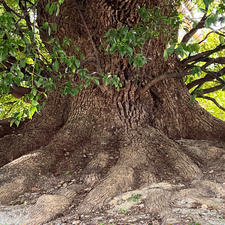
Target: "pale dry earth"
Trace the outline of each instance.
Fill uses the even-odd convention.
[[[57,225],[55,224],[66,225],[76,224],[85,225],[108,225],[112,224],[117,225],[125,225],[153,224],[151,225],[184,224],[219,225],[225,225],[225,165],[221,167],[221,164],[216,161],[225,159],[225,152],[224,143],[188,140],[179,140],[178,142],[184,146],[188,152],[195,151],[200,153],[204,149],[209,161],[208,165],[201,168],[204,175],[201,180],[194,180],[188,183],[177,183],[176,181],[155,183],[141,187],[136,190],[132,190],[122,193],[107,201],[101,209],[86,214],[78,212],[77,207],[91,189],[87,184],[88,182],[81,183],[76,180],[74,174],[68,172],[61,174],[48,174],[40,176],[37,183],[32,187],[31,191],[24,193],[8,204],[0,205],[0,224],[9,225],[14,224],[23,225],[28,224],[39,225]],[[19,190],[19,186],[13,188]],[[9,192],[12,187],[8,187]],[[220,158],[217,158],[219,152]],[[0,188],[0,197],[2,191]]]

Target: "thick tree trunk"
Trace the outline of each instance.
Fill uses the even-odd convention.
[[[163,59],[164,42],[163,37],[149,42],[146,52],[147,57],[151,59],[141,72],[143,74],[139,85],[135,85],[135,70],[128,66],[126,59],[116,60],[117,56],[105,56],[100,51],[97,56],[94,47],[100,44],[102,35],[110,27],[116,26],[118,21],[133,25],[136,21],[136,6],[146,3],[146,7],[152,7],[163,2],[153,1],[118,1],[118,6],[112,1],[84,1],[82,6],[81,1],[65,1],[59,17],[52,17],[44,11],[45,0],[39,2],[38,14],[39,23],[45,21],[56,22],[58,26],[58,35],[61,39],[65,36],[70,37],[89,58],[99,58],[101,70],[117,74],[121,79],[123,86],[119,91],[107,88],[105,89],[92,85],[74,97],[62,96],[55,92],[50,95],[46,106],[40,115],[36,115],[34,120],[28,122],[14,134],[1,138],[0,152],[1,156],[1,175],[11,171],[6,177],[0,175],[0,179],[4,184],[0,189],[0,203],[6,203],[28,189],[37,180],[37,175],[51,171],[58,173],[67,165],[69,170],[77,174],[77,179],[92,188],[78,208],[80,212],[87,212],[102,206],[112,197],[121,192],[155,182],[164,181],[188,181],[196,178],[200,179],[203,175],[198,163],[199,158],[202,164],[205,158],[200,156],[196,159],[195,154],[186,154],[181,145],[173,140],[184,138],[225,140],[225,123],[213,117],[196,103],[190,104],[190,96],[182,79],[167,79],[159,82],[144,93],[141,91],[144,85],[159,75],[180,70],[178,63],[174,57],[166,62]],[[18,183],[21,177],[21,190],[13,190],[13,194],[8,193],[4,187],[12,187]],[[11,163],[7,163],[31,151],[31,153]],[[89,71],[96,71],[96,66],[89,66]],[[68,160],[64,157],[67,152],[71,155]],[[19,168],[19,163],[23,161],[23,169]],[[45,33],[42,33],[43,40],[47,38]],[[125,20],[132,16],[133,20]],[[90,31],[92,38],[88,35]],[[166,13],[166,6],[163,11]],[[121,8],[117,8],[121,4]]]

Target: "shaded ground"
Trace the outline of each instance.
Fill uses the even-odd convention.
[[[111,199],[100,210],[86,214],[78,213],[77,206],[92,189],[90,183],[96,178],[92,177],[87,177],[83,180],[78,180],[79,168],[75,171],[68,171],[69,159],[69,153],[64,153],[68,155],[67,162],[61,163],[67,166],[61,168],[53,174],[40,175],[39,180],[30,191],[20,196],[15,200],[10,202],[10,205],[0,205],[0,224],[38,224],[51,225],[55,224],[66,225],[76,224],[85,225],[92,225],[96,224],[100,225],[113,224],[117,225],[134,224],[150,224],[154,225],[163,224],[193,224],[198,223],[204,225],[225,225],[225,164],[221,165],[220,161],[225,159],[225,149],[223,143],[188,140],[180,140],[179,142],[186,150],[187,154],[193,151],[200,154],[205,150],[205,157],[208,157],[208,165],[200,165],[204,175],[201,180],[194,180],[188,183],[177,183],[176,179],[170,183],[166,182],[154,183],[150,185],[141,187],[136,190],[126,192]],[[84,157],[90,157],[87,152]],[[218,152],[220,156],[218,160]]]

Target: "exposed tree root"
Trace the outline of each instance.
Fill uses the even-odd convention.
[[[28,131],[24,134],[21,133],[8,135],[2,138],[1,137],[0,156],[0,167],[18,158],[23,155],[35,150],[48,144],[52,135],[51,133],[45,130],[32,130]]]
[[[130,137],[123,145],[120,149],[120,157],[115,166],[114,166],[108,171],[108,175],[96,186],[88,194],[83,202],[79,205],[78,209],[79,213],[90,212],[102,207],[110,199],[116,195],[116,194],[130,190],[146,184],[147,183],[152,183],[156,180],[160,180],[159,174],[161,174],[161,180],[172,180],[174,175],[178,176],[182,180],[189,180],[201,178],[202,174],[201,170],[198,167],[188,156],[183,153],[179,145],[174,142],[161,133],[152,128],[144,129],[138,132],[134,131],[130,133]],[[145,177],[142,177],[142,173],[144,173]]]
[[[21,194],[32,188],[32,185],[34,185],[38,178],[44,171],[48,171],[49,166],[54,162],[55,159],[56,158],[47,152],[41,151],[37,151],[23,156],[0,168],[0,184],[1,182],[0,191],[0,204],[7,204]]]
[[[194,149],[194,143],[189,143],[184,146],[168,138],[161,132],[151,127],[147,126],[135,130],[131,130],[115,145],[108,146],[108,142],[104,142],[101,146],[97,145],[102,141],[96,140],[96,144],[90,151],[95,156],[82,162],[83,168],[77,179],[80,179],[89,192],[80,203],[77,208],[80,214],[92,212],[107,205],[112,198],[121,193],[140,188],[156,183],[164,181],[171,183],[190,181],[200,179],[203,175],[199,166],[201,162],[211,159],[217,160],[220,155],[223,159],[224,153],[220,144],[217,145],[221,148],[208,148],[205,156],[203,153],[203,147],[200,151],[198,148]],[[77,157],[77,161],[82,161],[83,152],[90,147],[90,143],[84,143],[76,149],[76,141],[71,134],[70,128],[65,126],[61,128],[48,145],[21,157],[7,164],[0,169],[0,204],[7,204],[21,194],[29,190],[37,181],[42,174],[52,171],[56,167],[58,158],[63,156],[64,151],[75,149],[73,154]],[[169,214],[167,203],[170,201],[171,195],[170,191],[166,190],[160,190],[155,189],[154,196],[148,198],[149,211],[154,214],[160,211],[162,217],[167,218]],[[111,151],[119,153],[112,159]],[[185,147],[189,145],[193,145],[188,149]],[[75,168],[77,162],[73,161]],[[62,157],[61,163],[65,161]],[[70,203],[65,203],[66,207]],[[99,135],[94,134],[95,138]],[[181,140],[180,143],[186,143]]]

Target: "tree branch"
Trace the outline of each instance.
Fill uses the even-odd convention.
[[[221,71],[215,72],[209,71],[204,68],[201,68],[203,72],[204,72],[211,75],[213,77],[220,82],[220,83],[225,85],[225,81],[219,77],[222,76],[225,74],[225,67],[220,70]]]
[[[225,64],[225,57],[219,57],[215,58],[204,58],[199,61],[211,63],[209,65],[213,63],[224,64]]]
[[[31,89],[29,88],[27,88],[19,86],[13,85],[14,86],[10,87],[10,91],[9,93],[13,95],[13,96],[17,98],[21,98],[25,95],[30,93]]]
[[[32,25],[30,19],[29,13],[28,13],[26,8],[22,3],[22,1],[19,1],[19,6],[24,15],[24,18],[29,29],[32,30]]]
[[[197,95],[197,98],[201,98],[206,99],[211,101],[219,108],[224,111],[225,111],[225,108],[220,105],[215,99],[207,96]]]
[[[212,31],[208,33],[205,37],[206,38],[204,38],[198,43],[199,45],[206,40],[211,33],[214,33],[214,31]]]
[[[222,50],[225,49],[225,45],[218,45],[217,47],[211,50],[199,53],[193,56],[188,57],[180,62],[184,65],[184,66],[191,62],[195,61],[198,62],[202,60],[204,58],[209,56],[214,53]]]
[[[192,81],[194,82],[189,83],[186,85],[189,90],[195,86],[197,85],[201,85],[208,81],[213,81],[214,79],[214,77],[208,74],[203,78],[201,78],[197,80]]]
[[[192,82],[188,84],[187,83],[187,87],[190,91],[190,89],[197,85],[201,85],[200,86],[204,84],[205,82],[210,81],[214,81],[212,80],[217,79],[221,84],[225,85],[225,83],[221,78],[220,80],[219,76],[223,76],[225,72],[225,67],[220,70],[221,71],[215,72],[208,71],[203,67],[205,66],[201,67],[202,71],[206,73],[206,76],[197,80],[195,80]]]
[[[221,84],[210,88],[202,89],[202,93],[205,94],[217,91],[223,88],[224,86],[224,84]]]
[[[160,81],[168,78],[180,78],[185,76],[191,73],[189,72],[191,71],[183,71],[185,72],[175,73],[165,74],[161,75],[158,77],[149,82],[144,88],[140,90],[140,94],[143,94],[148,90],[154,85]]]
[[[207,13],[205,13],[202,18],[197,25],[193,28],[186,34],[185,35],[182,40],[181,43],[187,43],[190,39],[199,29],[204,28],[205,22],[205,21],[207,18]]]

